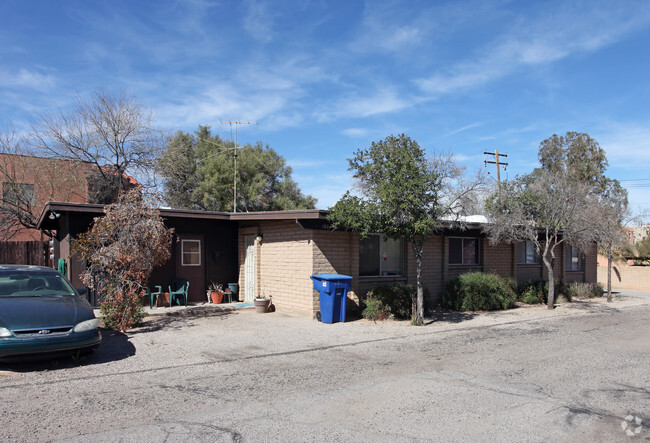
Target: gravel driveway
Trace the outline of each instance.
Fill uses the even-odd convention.
[[[495,313],[439,313],[425,327],[412,327],[406,322],[372,322],[360,320],[329,325],[316,322],[302,314],[281,311],[262,315],[250,310],[220,312],[205,310],[198,316],[149,316],[143,326],[126,334],[104,331],[104,342],[95,354],[81,361],[63,360],[57,362],[0,366],[0,396],[1,400],[0,441],[340,441],[610,441],[628,438],[650,438],[650,329],[650,293],[625,290],[611,305],[601,300],[566,304],[550,312],[540,305]]]

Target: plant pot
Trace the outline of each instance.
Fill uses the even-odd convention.
[[[254,300],[254,304],[256,311],[257,312],[262,313],[266,313],[271,302],[270,298],[257,298]]]
[[[213,304],[221,304],[223,297],[223,292],[219,292],[214,291],[210,292],[211,300]]]

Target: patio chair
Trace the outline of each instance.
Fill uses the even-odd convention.
[[[172,306],[175,299],[180,303],[181,297],[183,300],[186,307],[188,302],[189,281],[182,278],[178,278],[173,281],[169,287],[169,299],[170,307]]]
[[[145,286],[145,295],[149,297],[150,301],[150,308],[153,308],[155,300],[156,302],[162,293],[162,287],[160,286],[153,286],[153,288],[157,290],[153,292],[151,292],[148,286]]]

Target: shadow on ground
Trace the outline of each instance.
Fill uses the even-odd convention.
[[[135,355],[135,348],[129,340],[127,335],[123,333],[109,329],[102,329],[102,343],[93,353],[85,354],[78,352],[69,355],[65,355],[47,358],[40,360],[30,360],[14,362],[0,362],[0,369],[16,372],[27,372],[50,371],[70,368],[80,366],[87,366],[121,360],[129,357]]]
[[[178,330],[196,325],[193,320],[198,318],[211,317],[219,318],[224,320],[231,315],[238,313],[235,309],[223,310],[188,310],[182,311],[170,312],[163,315],[149,316],[145,318],[142,326],[128,331],[130,335],[153,332],[165,329]]]
[[[425,319],[425,324],[436,322],[457,323],[462,323],[460,322],[471,320],[478,315],[475,313],[471,313],[455,311],[449,310],[439,309],[429,313]]]

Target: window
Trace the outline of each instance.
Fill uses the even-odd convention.
[[[182,256],[182,266],[201,266],[201,244],[200,240],[181,240]]]
[[[384,239],[381,235],[376,234],[372,234],[367,237],[360,239],[359,252],[359,276],[394,276],[403,274],[403,242],[399,240]]]
[[[517,258],[518,256],[518,264],[541,264],[541,256],[537,253],[535,245],[532,241],[526,240],[518,243]]]
[[[451,237],[449,240],[449,264],[454,265],[479,265],[479,238],[457,238]]]
[[[566,245],[566,271],[584,271],[584,255],[576,248],[570,245]]]
[[[3,184],[3,202],[15,206],[30,206],[34,204],[34,184],[29,184],[5,182]]]

